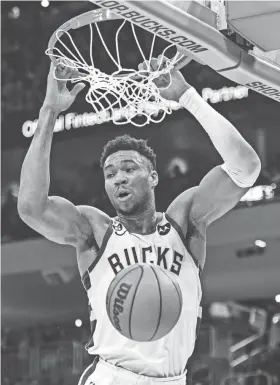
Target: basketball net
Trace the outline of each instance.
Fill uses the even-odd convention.
[[[90,63],[87,63],[74,41],[71,35],[63,29],[58,29],[55,33],[56,41],[60,42],[67,52],[67,54],[62,52],[59,48],[49,45],[46,53],[56,65],[60,63],[67,67],[74,69],[77,75],[71,79],[72,84],[81,81],[88,83],[89,87],[86,96],[86,101],[92,106],[96,116],[96,123],[101,123],[111,121],[115,124],[120,125],[129,123],[140,127],[150,123],[159,123],[165,118],[166,114],[171,114],[173,110],[181,108],[178,102],[164,99],[161,95],[160,91],[169,87],[172,81],[171,72],[176,64],[185,56],[181,53],[177,52],[172,58],[167,60],[163,66],[163,59],[167,50],[175,45],[170,45],[164,49],[158,64],[158,69],[154,71],[151,66],[156,35],[153,36],[148,59],[144,54],[136,34],[134,25],[130,23],[134,38],[141,55],[146,65],[144,70],[126,68],[122,66],[119,49],[119,36],[124,26],[127,22],[125,19],[118,29],[115,37],[116,57],[114,57],[108,48],[99,29],[97,22],[88,23],[90,30]],[[116,70],[110,74],[105,73],[96,67],[93,55],[93,28],[92,24],[94,24],[101,41],[109,57],[116,67]],[[155,80],[163,75],[165,80],[167,79],[167,86],[161,89],[155,84]],[[61,36],[66,34],[72,46],[72,50],[61,40]],[[66,79],[57,78],[54,70],[54,77],[58,80],[70,80]],[[144,117],[144,121],[139,122],[139,116]],[[92,12],[101,12],[99,10]]]

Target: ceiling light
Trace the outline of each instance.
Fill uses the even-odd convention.
[[[80,319],[76,319],[75,322],[76,327],[81,327],[82,325],[82,321]]]
[[[41,2],[41,6],[44,7],[48,7],[49,5],[49,1],[47,0],[42,0]]]
[[[265,248],[266,246],[266,242],[261,240],[256,240],[255,243],[256,246],[261,248]]]

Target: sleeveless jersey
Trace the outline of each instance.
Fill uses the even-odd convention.
[[[82,281],[87,292],[89,301],[92,336],[86,347],[89,353],[96,355],[113,364],[143,375],[154,377],[171,377],[181,375],[185,370],[188,359],[192,354],[194,349],[198,325],[201,317],[201,288],[198,264],[187,249],[182,231],[175,221],[164,213],[162,219],[158,224],[154,233],[146,235],[131,233],[117,220],[112,219],[104,238],[101,248],[95,260],[82,277]],[[183,298],[183,305],[180,317],[174,328],[164,337],[158,340],[149,342],[139,342],[131,340],[121,335],[113,326],[108,317],[106,309],[106,295],[111,282],[119,271],[135,263],[141,263],[156,264],[172,273],[173,278],[177,281],[180,286]]]

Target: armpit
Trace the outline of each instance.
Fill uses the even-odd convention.
[[[93,250],[97,252],[98,252],[100,248],[99,247],[95,238],[94,234],[90,234],[92,235],[87,239],[86,244],[87,248],[91,250]]]
[[[186,238],[187,241],[192,239],[195,238],[201,239],[205,241],[206,239],[206,230],[205,226],[202,225],[204,224],[199,224],[195,222],[195,219],[191,218],[190,218],[188,222],[188,224]]]
[[[190,221],[188,227],[188,231],[186,235],[186,241],[188,248],[189,251],[197,262],[198,262],[202,271],[203,268],[205,263],[206,255],[206,228],[201,228],[201,225],[199,228],[194,222]]]

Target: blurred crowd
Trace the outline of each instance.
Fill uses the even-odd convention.
[[[89,337],[88,329],[83,325],[78,328],[72,323],[59,323],[61,324],[39,325],[27,328],[15,329],[8,328],[7,326],[3,327],[1,331],[1,354],[2,368],[1,377],[3,385],[69,385],[67,381],[68,376],[75,382],[75,374],[79,375],[85,365],[90,363],[90,359],[87,354],[84,345],[88,341]],[[76,363],[74,357],[75,353],[81,357]]]
[[[1,329],[2,385],[75,385],[80,374],[92,361],[92,357],[88,355],[84,347],[89,338],[89,326],[86,320],[79,328],[73,323],[66,322],[47,325],[40,325],[18,329],[12,329],[6,326]],[[234,345],[234,340],[237,336],[237,331],[232,329],[232,324],[206,316],[201,328],[194,353],[188,365],[188,385],[209,385],[214,383],[212,374],[216,372],[215,365],[223,365],[230,358],[222,355],[213,346],[212,338],[218,330],[222,331],[221,338],[225,339],[224,344],[228,344],[227,339]],[[280,380],[280,324],[271,323],[260,339],[252,346],[248,346],[244,351],[248,356],[245,373],[268,373],[271,378],[270,385],[278,385]],[[261,378],[255,382],[249,379],[239,384],[246,385],[269,385]],[[244,328],[248,328],[248,324],[244,320],[243,324]],[[207,306],[205,310],[207,314]]]
[[[24,357],[32,347],[42,346],[63,341],[78,341],[85,344],[89,338],[89,334],[87,326],[87,322],[80,327],[75,326],[74,322],[70,323],[51,324],[45,325],[39,325],[31,327],[17,329],[11,328],[6,325],[1,328],[1,352],[10,351],[18,352],[17,353],[19,357]]]

